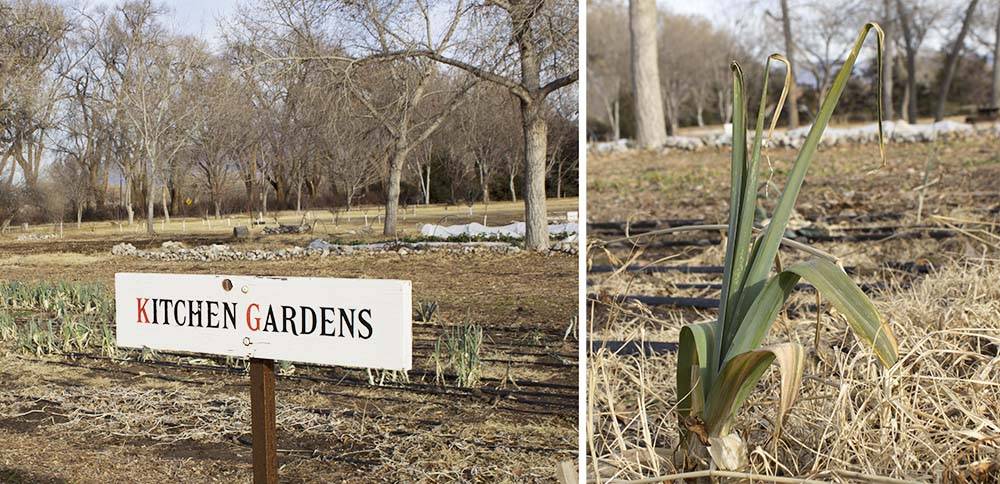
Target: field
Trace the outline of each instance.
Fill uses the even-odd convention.
[[[396,253],[300,258],[269,261],[157,261],[110,254],[111,247],[124,241],[141,248],[156,248],[167,239],[193,246],[223,242],[239,249],[303,246],[316,238],[342,242],[383,240],[375,208],[357,210],[335,222],[329,212],[311,211],[320,222],[310,234],[264,236],[257,227],[250,239],[232,240],[233,221],[171,218],[169,226],[158,220],[156,239],[107,221],[62,226],[62,237],[41,238],[42,234],[59,234],[59,226],[15,227],[0,238],[0,309],[13,316],[0,333],[0,437],[5,443],[0,459],[0,482],[247,482],[250,476],[249,380],[243,361],[192,355],[115,350],[108,347],[108,304],[114,272],[132,271],[412,279],[414,303],[438,302],[433,318],[414,318],[414,368],[408,375],[282,363],[277,384],[279,451],[282,482],[356,482],[480,480],[494,482],[526,482],[551,479],[557,462],[576,457],[577,361],[577,257],[560,252],[503,254]],[[436,345],[479,325],[483,336],[478,346],[479,371],[461,386],[459,373]],[[419,235],[416,223],[483,223],[484,207],[431,206],[407,209],[403,237]],[[496,203],[489,206],[489,226],[524,219],[520,204]],[[577,199],[561,199],[548,204],[553,219],[575,209]],[[296,225],[303,216],[284,211],[279,222]]]
[[[778,371],[768,372],[740,415],[738,430],[750,450],[750,473],[840,482],[996,482],[1000,477],[1000,320],[1000,235],[1000,156],[995,138],[887,146],[888,166],[880,167],[876,145],[821,148],[808,173],[786,236],[837,257],[889,322],[900,343],[900,362],[890,370],[881,370],[871,352],[847,330],[845,320],[805,284],[798,286],[766,342],[797,341],[806,347],[807,359],[801,393],[779,435],[775,426]],[[718,307],[724,234],[719,230],[700,230],[645,236],[641,233],[677,226],[726,223],[728,213],[729,151],[706,150],[698,152],[630,152],[588,156],[589,326],[590,336],[588,449],[590,478],[638,479],[683,472],[674,454],[678,439],[675,386],[676,344],[681,325],[714,319]],[[761,163],[765,215],[773,207],[796,152],[772,149]],[[783,247],[779,255],[783,266],[804,257],[803,252]]]
[[[291,210],[270,212],[262,218],[260,212],[224,215],[220,220],[210,215],[205,217],[175,216],[168,221],[158,216],[154,225],[160,241],[175,237],[214,236],[229,236],[236,225],[252,226],[255,220],[263,220],[269,226],[310,224],[313,228],[312,235],[329,240],[362,241],[386,240],[382,233],[382,206],[361,206],[347,210],[304,209],[300,212]],[[421,224],[446,225],[476,223],[493,226],[524,220],[523,203],[503,201],[487,204],[477,203],[473,205],[412,205],[400,208],[397,235],[401,238],[419,236]],[[98,243],[114,240],[129,240],[136,235],[141,243],[146,232],[144,213],[137,212],[134,225],[128,226],[127,219],[98,222],[84,222],[79,228],[72,222],[10,227],[6,233],[14,239],[42,239],[60,235],[69,240],[91,240]],[[547,209],[552,217],[565,217],[566,212],[578,210],[577,198],[561,198],[547,200]],[[276,237],[269,237],[266,242],[275,242]]]

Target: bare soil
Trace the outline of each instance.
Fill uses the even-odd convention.
[[[154,239],[131,235],[78,233],[59,240],[18,241],[11,235],[0,238],[0,276],[5,280],[100,282],[110,288],[116,272],[169,272],[411,279],[415,301],[437,301],[440,306],[433,322],[415,324],[414,370],[406,383],[375,373],[372,385],[366,371],[301,365],[277,379],[279,454],[282,482],[443,482],[447,481],[530,482],[551,480],[557,462],[577,456],[577,342],[565,336],[577,313],[577,257],[562,254],[470,255],[419,254],[382,256],[366,255],[259,262],[167,262],[109,255],[112,245],[126,240],[140,247],[154,247],[169,239],[192,245],[229,241],[225,234],[172,234]],[[251,476],[248,374],[219,359],[160,353],[153,361],[113,361],[95,354],[29,355],[8,344],[0,349],[0,482],[248,482]],[[431,356],[434,341],[454,325],[474,323],[484,326],[483,383],[470,390],[436,383]],[[308,242],[312,235],[245,240],[236,245],[278,248]]]

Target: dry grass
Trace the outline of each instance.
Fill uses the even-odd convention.
[[[348,211],[332,212],[326,209],[312,209],[299,212],[292,210],[270,212],[264,219],[270,227],[277,224],[297,225],[303,222],[315,223],[313,236],[367,241],[384,240],[381,223],[384,206],[360,206]],[[522,202],[497,201],[486,205],[478,202],[472,206],[439,204],[410,206],[400,210],[399,233],[401,237],[419,235],[421,224],[453,225],[474,222],[498,225],[524,220],[524,206]],[[220,219],[195,216],[171,217],[169,223],[159,217],[154,220],[155,229],[161,237],[202,236],[225,236],[231,234],[234,226],[241,225],[251,226],[254,234],[260,233],[260,226],[252,226],[250,216],[245,213],[225,215]],[[145,219],[137,213],[136,222],[131,226],[114,221],[86,222],[78,229],[75,223],[62,223],[62,234],[64,239],[79,240],[83,239],[145,236]],[[0,238],[11,240],[26,234],[60,234],[60,225],[56,223],[29,226],[26,232],[21,226],[11,227]],[[579,199],[573,198],[547,199],[547,208],[551,217],[565,217],[567,211],[578,211]],[[22,241],[35,244],[39,241]],[[268,237],[275,240],[283,237]]]
[[[820,216],[831,213],[841,214],[848,210],[863,213],[894,211],[915,215],[918,206],[920,191],[913,189],[931,181],[937,181],[926,190],[924,214],[937,213],[948,214],[957,207],[987,208],[996,200],[1000,166],[995,139],[972,139],[938,144],[891,144],[887,151],[887,166],[872,174],[878,150],[872,145],[823,147],[818,151],[795,209],[805,216]],[[727,215],[730,161],[729,150],[706,150],[698,152],[663,153],[636,151],[604,155],[590,154],[588,158],[588,218],[597,221],[705,217],[709,223],[724,223]],[[784,185],[784,180],[797,152],[789,149],[770,149],[770,163],[761,160],[761,180],[774,182],[760,197],[765,207],[772,207],[780,193],[775,188]],[[935,159],[927,180],[923,177],[928,157]]]
[[[774,435],[778,375],[766,377],[745,408],[738,427],[751,450],[751,471],[758,474],[856,482],[879,476],[918,481],[995,482],[1000,478],[1000,289],[1000,267],[997,260],[984,258],[945,266],[908,289],[884,293],[874,302],[891,323],[900,345],[900,363],[884,371],[872,355],[850,336],[840,316],[824,316],[819,348],[813,348],[816,319],[812,314],[776,325],[770,341],[793,339],[811,348],[801,395],[779,436]],[[591,478],[635,479],[678,472],[671,456],[677,440],[677,418],[674,412],[675,355],[648,358],[620,357],[603,351],[590,358],[588,444]],[[613,308],[607,312],[608,326],[624,328],[636,339],[663,325],[634,308]]]
[[[922,224],[948,228],[936,215],[981,223],[955,226],[956,237],[941,240],[900,238],[862,243],[823,242],[813,246],[838,257],[844,265],[862,268],[853,278],[859,283],[887,283],[890,289],[874,294],[875,303],[892,324],[902,349],[900,363],[890,370],[881,369],[873,355],[851,337],[841,316],[825,314],[818,350],[813,348],[816,331],[815,293],[796,293],[790,301],[794,317],[783,316],[774,326],[769,342],[796,341],[810,349],[803,391],[780,436],[774,435],[778,378],[775,371],[751,397],[738,426],[751,451],[749,471],[760,475],[868,483],[874,477],[924,481],[1000,482],[1000,360],[997,356],[1000,334],[1000,268],[996,259],[996,234],[977,229],[996,226],[1000,163],[993,140],[969,140],[935,145],[892,145],[887,167],[870,174],[876,150],[872,145],[823,148],[811,169],[796,210],[809,220],[831,215],[898,213],[903,227],[916,225],[922,195]],[[642,358],[617,356],[604,351],[590,357],[588,449],[591,478],[635,479],[681,472],[672,460],[678,434],[675,401],[675,355]],[[729,176],[729,152],[707,150],[695,153],[633,152],[589,157],[588,215],[595,221],[698,218],[710,223],[725,222]],[[592,306],[590,326],[592,338],[674,341],[682,324],[714,319],[715,311],[609,303],[611,295],[632,294],[717,298],[718,290],[676,288],[676,283],[720,283],[719,277],[671,272],[659,274],[590,274],[591,292],[605,296]],[[591,252],[593,264],[721,265],[723,245],[704,247],[615,248],[607,254]],[[774,149],[761,177],[781,186],[795,152]],[[927,277],[881,267],[887,262],[914,262],[939,268]],[[765,209],[773,204],[778,194],[772,185],[762,197]],[[720,238],[720,233],[687,234],[673,239]],[[794,251],[781,252],[784,265],[803,256]],[[924,172],[929,155],[936,160],[928,178]],[[928,182],[927,191],[914,189]]]

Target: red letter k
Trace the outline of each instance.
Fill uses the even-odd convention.
[[[149,300],[150,299],[137,298],[137,323],[150,323],[145,307]]]

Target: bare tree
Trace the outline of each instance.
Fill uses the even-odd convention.
[[[799,65],[795,62],[796,54],[796,48],[792,33],[791,18],[791,13],[788,4],[788,0],[780,0],[782,30],[784,39],[785,49],[785,56],[788,61],[790,70],[792,74],[792,80],[787,97],[786,104],[788,116],[789,128],[797,128],[799,124],[798,99],[799,95],[798,91],[797,82],[795,78],[795,68]]]
[[[893,99],[894,74],[896,62],[896,50],[897,22],[894,8],[891,0],[883,0],[881,15],[881,25],[885,34],[886,43],[884,48],[883,59],[883,75],[882,90],[884,115],[887,120],[894,120],[896,117]]]
[[[26,198],[26,192],[23,186],[19,184],[9,183],[5,183],[4,187],[0,188],[0,232],[6,231],[23,206]]]
[[[796,54],[803,54],[797,58],[798,68],[807,70],[816,81],[816,93],[827,92],[839,67],[851,48],[853,31],[854,26],[864,22],[867,18],[863,5],[853,0],[828,3],[817,2],[804,6],[798,9],[808,16],[808,21],[799,22],[799,28],[808,30],[796,32]],[[816,96],[816,112],[823,99],[823,96]]]
[[[951,45],[950,51],[946,58],[946,63],[943,69],[942,80],[939,89],[937,102],[934,117],[935,121],[939,121],[943,119],[948,96],[961,52],[965,45],[965,39],[970,29],[975,13],[978,4],[978,0],[970,0],[966,9],[959,32]]]
[[[510,185],[512,198],[517,196],[516,182],[528,178],[530,238],[546,238],[544,200],[548,172],[558,196],[575,166],[575,147],[567,141],[576,113],[551,109],[549,94],[575,81],[576,9],[570,0],[526,0],[503,6],[476,0],[458,2],[369,0],[347,3],[340,0],[264,0],[240,6],[236,15],[223,19],[224,44],[216,53],[194,38],[178,34],[166,25],[171,11],[157,0],[124,0],[115,4],[69,4],[47,0],[0,1],[0,193],[4,194],[0,220],[5,226],[18,217],[59,216],[73,212],[80,224],[91,206],[95,218],[102,218],[112,176],[119,185],[118,200],[132,224],[136,205],[145,207],[146,231],[154,233],[153,216],[183,213],[185,201],[199,201],[218,218],[231,205],[266,212],[270,199],[277,207],[302,209],[318,202],[349,206],[386,196],[387,233],[395,233],[397,206],[417,197],[406,189],[418,186],[424,204],[449,198],[439,187],[451,185],[451,201],[489,199]],[[535,133],[534,143],[526,143],[524,133]],[[547,125],[555,126],[549,145]]]
[[[654,0],[629,0],[629,24],[631,43],[631,66],[636,122],[637,142],[641,147],[650,148],[661,146],[665,143],[666,130],[664,124],[663,106],[660,94],[660,81],[657,50],[657,35],[658,13]]]
[[[127,82],[123,87],[124,112],[131,128],[136,134],[138,151],[145,160],[145,193],[147,213],[147,233],[153,235],[155,231],[153,222],[156,178],[161,175],[169,176],[168,165],[185,145],[189,119],[194,112],[193,106],[182,100],[183,85],[197,63],[204,62],[203,52],[189,41],[168,37],[157,24],[156,16],[162,13],[147,0],[122,7],[122,14],[132,33],[124,64]],[[164,194],[164,216],[168,216]]]
[[[383,176],[382,156],[372,154],[372,147],[385,147],[377,139],[381,133],[377,123],[366,117],[358,114],[364,112],[352,95],[332,92],[327,102],[327,114],[319,125],[320,134],[317,138],[320,155],[325,165],[324,169],[330,174],[333,187],[343,194],[345,208],[349,211],[363,189],[377,183]]]
[[[490,203],[490,183],[502,166],[504,152],[509,151],[519,137],[513,132],[518,129],[514,120],[517,114],[509,92],[494,85],[484,85],[476,88],[472,94],[469,103],[456,113],[449,125],[455,128],[449,131],[460,133],[459,139],[449,144],[455,157],[463,157],[471,161],[477,172],[482,202]],[[496,142],[507,139],[511,143]]]
[[[918,113],[917,108],[917,89],[916,66],[917,49],[919,44],[917,40],[917,35],[914,31],[915,27],[911,15],[910,10],[903,4],[902,0],[896,0],[896,5],[899,17],[900,26],[903,36],[906,54],[906,69],[907,75],[906,96],[909,101],[906,106],[906,117],[908,122],[912,124],[917,122]]]
[[[88,174],[85,164],[73,159],[76,154],[68,154],[55,161],[50,168],[53,180],[58,184],[58,191],[71,204],[75,214],[76,226],[81,228],[84,209],[91,194],[91,188],[88,183]]]
[[[25,0],[14,5],[5,14],[10,15],[10,22],[5,22],[5,49],[9,54],[4,59],[13,59],[12,65],[3,69],[7,72],[4,78],[4,137],[7,142],[5,155],[9,155],[20,170],[24,185],[29,192],[36,192],[49,132],[55,127],[57,104],[63,94],[60,82],[71,65],[71,60],[67,58],[66,39],[70,24],[59,7],[45,3]]]
[[[716,30],[707,19],[665,13],[660,15],[661,27],[658,38],[659,45],[670,46],[659,51],[659,64],[663,69],[660,75],[662,93],[666,115],[668,133],[673,134],[679,129],[681,117],[689,104],[693,109],[695,119],[699,126],[704,126],[704,109],[715,89],[716,71],[721,64],[728,72],[728,64],[731,60],[728,49],[718,43],[726,41],[727,36],[719,36]]]
[[[374,0],[362,4],[365,9],[360,22],[375,34],[374,50],[368,54],[368,59],[383,59],[372,66],[386,75],[384,79],[392,84],[354,82],[351,66],[345,69],[346,84],[360,102],[388,133],[391,146],[386,152],[388,173],[383,235],[396,236],[401,182],[407,158],[413,149],[423,143],[441,127],[448,116],[461,106],[469,90],[475,83],[475,79],[461,80],[450,90],[434,89],[446,85],[436,63],[425,57],[400,57],[396,53],[428,47],[431,53],[440,53],[451,47],[452,39],[465,8],[461,1],[452,9],[445,32],[438,38],[434,38],[431,7],[427,2],[417,2],[415,15],[422,26],[423,35],[414,38],[393,27],[410,15],[397,4],[391,9]],[[381,100],[372,92],[376,88],[382,92]]]
[[[100,82],[97,78],[97,73],[91,67],[85,67],[72,80],[71,100],[66,121],[61,125],[66,135],[64,141],[66,145],[57,149],[73,156],[66,156],[65,162],[79,163],[79,170],[88,186],[88,195],[84,203],[93,202],[95,209],[101,210],[104,206],[110,169],[108,157],[109,139],[111,132],[101,111],[101,105],[94,91],[98,90]]]
[[[547,99],[553,92],[576,82],[579,74],[577,65],[577,2],[568,0],[483,0],[464,10],[469,16],[468,36],[465,40],[465,52],[455,58],[429,46],[408,54],[428,57],[442,63],[462,69],[481,79],[503,86],[519,99],[524,145],[526,248],[533,250],[545,250],[549,246],[548,237],[545,182],[546,178],[547,128],[545,116]],[[510,48],[517,48],[516,56],[511,55]]]
[[[906,101],[906,118],[909,123],[917,123],[918,114],[918,79],[917,62],[920,47],[930,29],[943,14],[944,8],[940,5],[930,2],[915,0],[906,1],[896,0],[896,7],[899,25],[903,35],[905,55],[905,69],[907,76],[906,88],[903,96]]]
[[[992,108],[1000,108],[1000,8],[997,8],[996,21],[994,31],[993,54],[992,79],[991,90],[991,95],[990,99]]]
[[[413,175],[417,179],[417,183],[421,191],[421,200],[423,204],[429,205],[431,197],[431,163],[434,151],[434,146],[432,141],[426,141],[413,150],[409,159],[411,169]]]
[[[616,4],[600,3],[588,6],[587,19],[588,55],[587,70],[588,88],[586,94],[590,108],[588,116],[595,120],[603,116],[607,123],[612,140],[617,140],[622,137],[621,124],[622,95],[629,87],[629,48],[628,39],[618,33],[628,21],[628,12],[621,6]],[[604,110],[599,112],[598,107]]]
[[[198,98],[193,100],[199,112],[195,114],[199,120],[191,131],[191,144],[190,153],[196,172],[209,195],[216,219],[221,218],[223,195],[237,162],[236,158],[246,153],[246,146],[249,140],[244,123],[248,113],[243,109],[242,94],[236,84],[236,80],[230,77],[223,66],[215,66],[208,79],[197,88]]]

